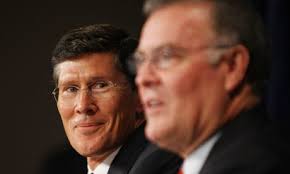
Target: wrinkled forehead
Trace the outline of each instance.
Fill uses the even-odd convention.
[[[149,50],[155,47],[165,44],[171,44],[175,43],[183,47],[192,46],[202,44],[202,42],[208,42],[216,37],[214,31],[213,33],[211,18],[211,4],[205,3],[184,4],[173,4],[162,7],[158,9],[151,13],[143,27],[142,31],[139,45],[138,50],[142,49]]]
[[[125,75],[121,72],[116,64],[116,61],[113,54],[91,54],[87,55],[81,56],[80,57],[62,62],[55,66],[54,73],[54,77],[57,82],[62,81],[66,79],[84,79],[89,78],[87,79],[94,78],[107,78],[111,80],[119,79],[120,78],[124,78]]]

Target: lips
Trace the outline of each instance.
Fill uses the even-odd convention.
[[[157,107],[161,105],[163,103],[161,101],[153,99],[151,99],[147,101],[145,105],[147,106],[145,107],[152,108]]]
[[[163,102],[161,100],[155,99],[147,99],[147,101],[146,99],[144,103],[143,101],[144,108],[146,112],[146,114],[150,114],[150,115],[154,113],[156,113],[160,111],[163,105]]]
[[[92,122],[94,123],[80,123],[75,127],[89,127],[98,126],[102,124],[103,123],[98,123]]]
[[[98,130],[104,126],[104,122],[83,122],[85,123],[80,123],[75,126],[76,130],[81,133],[86,135],[97,132]]]

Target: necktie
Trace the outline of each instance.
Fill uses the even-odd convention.
[[[183,174],[183,173],[182,169],[179,169],[178,174]]]

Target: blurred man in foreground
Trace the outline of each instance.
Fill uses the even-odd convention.
[[[182,168],[185,174],[208,173],[214,174],[229,173],[283,173],[282,164],[284,160],[280,146],[284,146],[271,128],[263,103],[263,89],[268,76],[267,65],[268,61],[267,50],[261,20],[249,2],[244,0],[146,0],[144,9],[148,17],[142,31],[140,43],[133,59],[137,74],[136,81],[148,121],[146,128],[146,134],[149,139],[162,147],[177,153],[186,159]]]

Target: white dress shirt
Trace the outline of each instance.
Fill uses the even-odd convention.
[[[113,160],[119,151],[120,149],[120,147],[113,152],[102,162],[93,170],[88,166],[88,174],[107,174],[109,170],[111,164]]]
[[[220,133],[216,134],[206,141],[194,151],[185,159],[183,163],[182,168],[184,174],[198,174],[200,171],[212,148],[219,138],[220,137]]]

